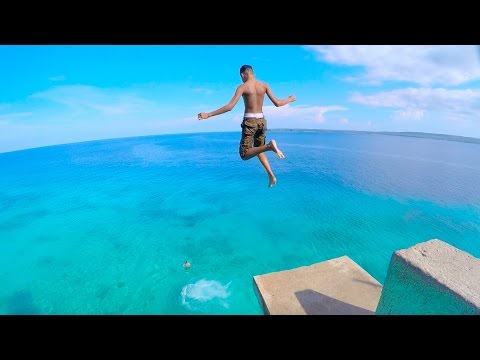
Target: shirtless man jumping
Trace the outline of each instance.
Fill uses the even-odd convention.
[[[296,100],[295,96],[291,95],[287,98],[282,100],[277,99],[273,94],[268,84],[256,80],[254,74],[252,66],[248,65],[243,65],[240,69],[240,74],[243,84],[239,85],[236,90],[234,95],[228,104],[218,109],[208,113],[202,112],[198,114],[198,119],[203,120],[232,110],[242,95],[244,102],[244,117],[241,125],[242,129],[242,134],[239,149],[240,157],[244,160],[248,160],[257,155],[259,159],[266,170],[269,178],[269,187],[273,187],[276,183],[276,179],[264,151],[274,151],[281,160],[285,157],[278,147],[275,140],[272,139],[269,143],[265,144],[267,127],[262,108],[265,94],[269,97],[273,104],[277,107],[285,105]]]

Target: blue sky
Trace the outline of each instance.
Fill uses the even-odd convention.
[[[478,46],[462,45],[405,46],[361,45],[315,46],[281,45],[13,45],[0,45],[0,152],[4,152],[49,145],[100,139],[160,134],[229,131],[240,131],[243,109],[242,99],[232,111],[201,121],[197,119],[197,113],[212,111],[228,103],[241,81],[238,70],[242,64],[253,65],[257,80],[268,82],[277,98],[283,99],[292,94],[298,98],[296,102],[277,108],[266,97],[263,109],[270,128],[294,128],[381,131],[415,131],[475,137],[480,138],[480,51]]]

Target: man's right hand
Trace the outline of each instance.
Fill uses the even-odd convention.
[[[198,114],[198,120],[208,119],[207,118],[209,117],[208,113],[202,112]]]

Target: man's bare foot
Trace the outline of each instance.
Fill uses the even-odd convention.
[[[286,157],[284,155],[283,153],[278,147],[275,140],[272,139],[268,144],[271,149],[275,152],[277,153],[278,157],[282,159]]]
[[[273,176],[269,176],[270,180],[269,185],[270,188],[276,185],[276,178]]]

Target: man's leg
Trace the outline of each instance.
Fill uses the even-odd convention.
[[[285,157],[283,153],[279,149],[277,145],[275,140],[272,139],[268,144],[262,145],[257,147],[253,147],[248,149],[245,154],[242,158],[244,160],[248,160],[255,156],[256,156],[266,151],[272,151],[276,152],[279,158],[283,158]]]
[[[269,179],[269,187],[273,187],[276,183],[276,179],[271,168],[267,156],[263,153],[266,151],[272,151],[276,152],[279,158],[285,158],[283,154],[278,148],[276,144],[275,140],[271,140],[268,144],[250,148],[248,149],[243,157],[243,160],[247,160],[250,159],[256,155],[267,172]]]
[[[257,156],[261,163],[263,165],[267,172],[269,179],[269,187],[273,187],[276,183],[276,177],[275,177],[268,161],[268,160],[267,156],[263,153],[259,153]]]
[[[272,187],[276,184],[276,179],[270,166],[267,158],[265,154],[262,154],[266,151],[272,151],[276,152],[279,158],[284,158],[284,154],[279,149],[275,140],[271,140],[268,144],[265,144],[265,132],[266,128],[264,123],[260,125],[260,130],[252,121],[246,122],[242,123],[242,136],[240,144],[240,155],[243,160],[248,160],[253,157],[257,156],[267,172],[269,179],[269,186]],[[251,147],[253,142],[254,147]]]

